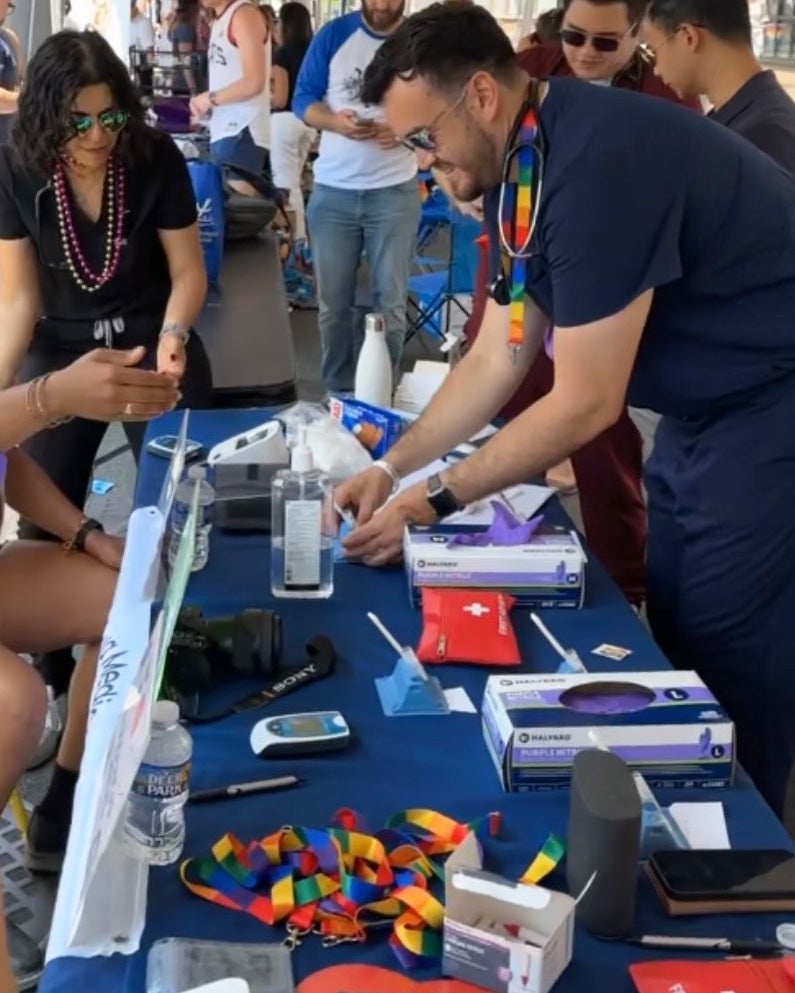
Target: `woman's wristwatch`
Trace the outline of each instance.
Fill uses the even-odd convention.
[[[94,531],[104,532],[104,528],[100,522],[92,518],[84,518],[75,534],[73,538],[64,542],[64,548],[69,551],[73,550],[84,551],[87,538]]]
[[[159,337],[162,338],[167,335],[173,335],[179,338],[184,347],[187,345],[190,338],[190,331],[175,321],[165,322],[160,331]]]

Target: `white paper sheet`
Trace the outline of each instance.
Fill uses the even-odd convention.
[[[692,849],[700,850],[709,849],[727,850],[731,847],[722,801],[708,801],[706,802],[681,802],[670,805],[669,812],[685,835]]]
[[[395,392],[394,405],[397,410],[415,414],[422,413],[443,382],[449,372],[449,367],[447,363],[424,360],[418,360],[412,371],[404,374]]]
[[[449,707],[452,712],[470,713],[473,714],[477,712],[475,706],[465,688],[459,687],[443,690]]]
[[[250,993],[250,986],[246,980],[237,978],[228,978],[188,990],[186,993]]]

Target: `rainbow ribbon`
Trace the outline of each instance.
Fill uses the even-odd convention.
[[[180,879],[192,894],[225,908],[242,911],[271,926],[285,922],[294,933],[318,932],[326,942],[365,941],[369,928],[390,927],[389,944],[405,969],[426,965],[440,957],[444,905],[429,891],[432,884],[445,878],[437,858],[452,853],[471,831],[481,842],[499,832],[501,817],[496,812],[464,825],[436,811],[412,808],[391,816],[382,829],[372,834],[354,812],[344,808],[335,814],[330,828],[321,830],[290,825],[246,846],[229,833],[214,844],[211,857],[188,859],[180,866]],[[562,846],[555,862],[549,838],[523,878],[534,875],[537,882],[562,858]]]
[[[514,251],[526,256],[534,214],[534,205],[537,192],[536,181],[539,171],[536,167],[536,143],[539,127],[536,100],[527,110],[517,130],[515,142],[506,159],[506,171],[510,165],[511,157],[516,159],[516,180],[503,182],[502,209],[500,221],[504,244],[510,245]],[[524,340],[524,318],[528,257],[514,257],[503,250],[502,261],[503,271],[509,287],[509,312],[510,326],[508,344],[513,355],[521,348]]]

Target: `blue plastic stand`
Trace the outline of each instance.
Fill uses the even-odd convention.
[[[382,708],[386,716],[444,715],[451,712],[439,680],[434,677],[429,676],[411,649],[407,648],[399,657],[393,671],[389,676],[377,678],[375,681]]]

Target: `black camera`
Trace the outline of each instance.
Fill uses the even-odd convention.
[[[175,699],[195,697],[234,677],[261,678],[269,683],[279,671],[282,663],[282,628],[280,616],[273,611],[253,608],[231,616],[205,619],[200,609],[187,606],[180,613],[168,651],[165,674],[165,683],[169,695]]]

